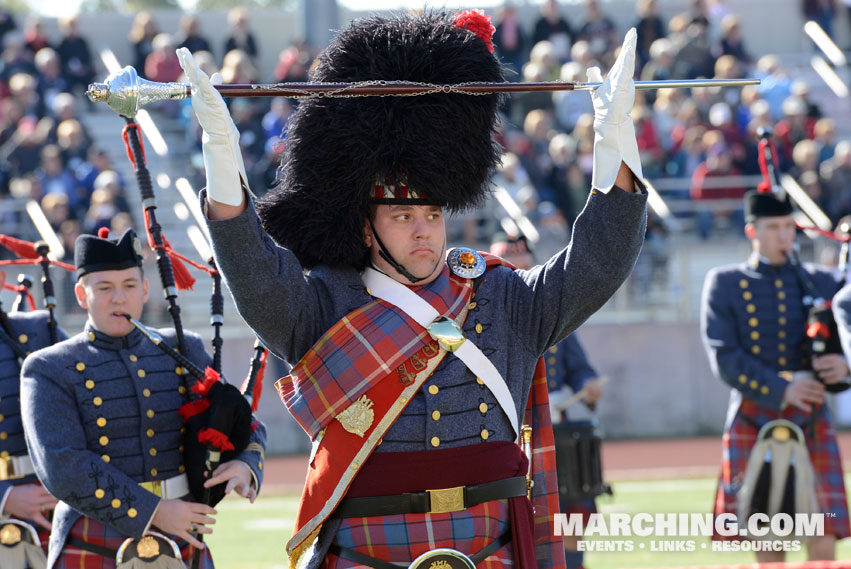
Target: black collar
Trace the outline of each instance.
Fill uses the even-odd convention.
[[[114,351],[118,351],[122,349],[130,349],[140,344],[143,339],[143,335],[138,329],[134,328],[128,335],[121,337],[114,337],[99,331],[92,325],[91,321],[87,321],[84,331],[89,342],[93,345],[98,348]]]

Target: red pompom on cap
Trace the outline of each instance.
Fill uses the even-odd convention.
[[[483,9],[472,9],[460,12],[455,15],[453,19],[454,25],[460,28],[468,30],[484,41],[489,51],[493,54],[494,48],[492,39],[496,28],[492,25],[490,17],[485,15]]]
[[[102,227],[98,230],[97,234],[99,238],[104,239],[108,239],[109,237],[110,231],[108,227]]]

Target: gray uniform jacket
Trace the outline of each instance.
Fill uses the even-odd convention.
[[[17,356],[11,347],[4,342],[0,342],[0,460],[10,457],[18,457],[27,455],[27,448],[25,440],[20,408],[20,367]],[[50,337],[47,324],[48,314],[46,311],[7,313],[8,330],[9,334],[25,353],[30,353],[50,345]],[[31,475],[0,482],[0,512],[2,512],[9,492],[14,485],[37,482],[36,475]],[[59,341],[67,339],[67,334],[60,328],[56,331]]]
[[[118,339],[96,331],[89,322],[83,333],[27,357],[22,370],[21,407],[31,456],[37,473],[46,488],[61,501],[55,511],[49,549],[48,568],[56,560],[74,523],[84,514],[127,536],[139,539],[148,528],[160,501],[159,497],[138,485],[142,482],[164,480],[184,472],[183,453],[184,422],[177,409],[187,401],[187,381],[192,381],[173,360],[136,330]],[[199,336],[187,331],[185,356],[202,368],[213,363]],[[262,453],[252,449],[236,457],[249,465],[259,484],[262,480]],[[265,447],[266,429],[261,424],[253,432],[252,441]],[[169,345],[177,346],[174,329],[160,329],[160,333]]]
[[[464,328],[467,337],[492,361],[506,382],[522,419],[536,361],[546,349],[568,335],[603,304],[630,274],[644,237],[646,195],[614,190],[606,194],[592,191],[583,214],[577,219],[571,245],[542,265],[528,271],[513,271],[502,266],[488,271],[480,280]],[[242,316],[271,351],[291,363],[297,362],[325,331],[346,314],[371,300],[357,271],[350,267],[319,266],[305,274],[293,253],[276,245],[261,227],[253,207],[249,206],[241,215],[227,220],[208,221],[216,258]],[[513,432],[507,416],[500,411],[495,399],[456,356],[449,354],[385,436],[378,452],[415,451],[475,444],[488,440],[513,441]]]

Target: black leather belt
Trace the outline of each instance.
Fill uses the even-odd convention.
[[[527,481],[525,477],[520,476],[482,484],[387,496],[349,498],[343,499],[330,517],[335,518],[364,517],[418,513],[442,513],[460,511],[488,501],[527,495]]]
[[[66,544],[88,552],[96,554],[103,557],[115,559],[118,551],[104,546],[89,543],[76,537],[68,536],[65,542]]]

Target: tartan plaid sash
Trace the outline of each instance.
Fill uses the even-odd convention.
[[[314,446],[292,538],[286,546],[291,566],[295,567],[341,499],[362,465],[419,388],[431,375],[446,354],[422,327],[401,310],[377,298],[351,312],[326,331],[293,368],[290,375],[275,382],[278,393],[288,410],[313,440]],[[543,361],[539,359],[525,415],[526,423],[533,425],[532,460],[535,486],[532,497],[535,520],[535,544],[539,567],[564,568],[564,556],[561,541],[553,536],[551,515],[558,511],[558,500],[554,445],[549,409],[547,382]],[[437,280],[426,288],[418,287],[411,289],[442,314],[463,324],[473,290],[473,281],[456,276],[445,266]],[[362,435],[348,431],[335,418],[355,403],[366,399],[374,416],[371,426]],[[500,258],[485,254],[488,269],[504,263]]]
[[[437,346],[427,332],[402,311],[382,300],[376,299],[344,316],[316,342],[293,368],[290,375],[275,382],[278,393],[288,410],[312,439],[337,416],[388,375],[410,375],[410,367],[421,368],[422,349]],[[414,292],[433,306],[441,314],[455,320],[467,305],[472,292],[472,281],[453,275],[446,265],[437,280],[425,287],[413,287]],[[414,363],[408,362],[416,355]]]

